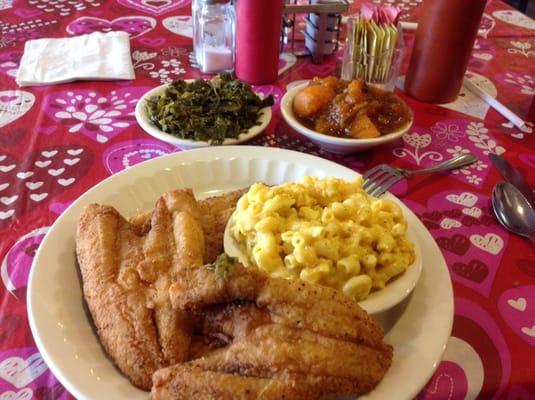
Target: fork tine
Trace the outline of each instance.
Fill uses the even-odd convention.
[[[363,189],[367,192],[370,193],[378,188],[384,180],[389,178],[390,175],[387,174],[383,174],[378,177],[372,180],[366,181],[367,185],[363,185]]]
[[[396,176],[393,170],[386,169],[377,174],[374,175],[376,176],[372,176],[371,179],[365,182],[365,185],[363,185],[363,189],[367,192],[370,193],[376,190],[380,187],[393,176]]]
[[[377,182],[381,180],[386,173],[387,177],[389,173],[387,166],[383,164],[380,164],[366,172],[363,176],[364,182],[362,188],[367,191],[370,186],[375,182]]]
[[[385,193],[387,191],[395,184],[400,181],[403,177],[396,175],[391,175],[388,180],[384,181],[382,184],[377,186],[373,191],[367,192],[371,195],[375,197],[379,197]]]
[[[363,175],[363,179],[366,180],[368,179],[378,171],[383,171],[383,164],[378,164],[378,165],[370,169]]]
[[[369,191],[372,187],[377,186],[378,182],[381,182],[383,179],[388,178],[389,175],[386,173],[382,173],[365,181],[362,187],[365,191]]]

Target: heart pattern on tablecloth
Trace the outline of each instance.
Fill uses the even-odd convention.
[[[40,400],[60,400],[64,397],[38,397],[38,389],[51,387],[57,384],[57,380],[47,367],[36,347],[31,347],[21,347],[5,350],[0,353],[0,393],[6,396],[6,392],[20,393],[23,389],[34,395],[29,398]],[[4,399],[12,400],[14,397],[4,397]],[[8,395],[13,396],[11,393]]]
[[[13,4],[13,0],[0,0],[0,10],[4,10],[12,8]]]
[[[12,77],[15,77],[17,72],[20,59],[23,53],[24,52],[16,50],[14,51],[2,51],[0,54],[0,73],[3,73]]]
[[[19,158],[15,155],[7,153],[0,153],[0,184],[2,189],[0,193],[0,228],[6,227],[14,218],[28,213],[36,207],[49,201],[52,195],[56,195],[74,186],[87,172],[93,161],[93,153],[85,146],[57,145],[43,148]],[[73,156],[68,152],[73,150],[82,150],[76,157],[78,161],[73,165],[66,164],[64,160],[72,160]],[[69,184],[61,184],[60,179],[64,182]]]
[[[161,15],[169,12],[178,8],[184,7],[191,3],[191,0],[119,0],[119,3],[124,6],[145,12],[149,13],[153,15]]]
[[[403,147],[393,148],[393,155],[405,159],[419,167],[428,167],[457,155],[467,153],[472,153],[480,160],[463,168],[448,172],[452,177],[475,187],[482,187],[488,175],[490,163],[488,159],[488,153],[504,154],[505,149],[492,138],[484,124],[480,122],[472,122],[464,120],[444,120],[436,123],[431,127],[430,132],[419,127],[413,127],[410,132],[403,136]],[[473,204],[465,202],[464,207],[471,208]]]
[[[59,382],[49,387],[41,387],[35,390],[35,397],[39,400],[57,400],[61,398],[66,392],[65,388]]]
[[[106,169],[110,174],[114,174],[139,163],[144,161],[171,153],[177,150],[177,148],[162,142],[154,140],[134,140],[132,141],[120,142],[106,149],[102,156],[102,161]]]
[[[175,34],[191,38],[193,34],[192,23],[192,17],[187,15],[182,15],[180,16],[174,16],[163,19],[162,23],[165,28]]]
[[[526,387],[519,385],[512,385],[508,393],[507,399],[510,400],[534,400],[535,398],[535,392],[534,392],[530,390]]]
[[[1,128],[22,117],[31,109],[35,102],[35,96],[29,92],[21,90],[7,90],[3,91],[0,91],[0,128]]]
[[[524,273],[529,276],[533,278],[535,278],[535,260],[531,259],[528,259],[522,258],[517,261],[517,267]]]
[[[66,29],[68,33],[75,35],[88,34],[94,32],[98,32],[123,31],[128,33],[132,39],[144,34],[152,30],[156,25],[156,21],[154,18],[143,16],[131,16],[119,17],[112,20],[88,16],[84,16],[76,19],[68,25]]]
[[[498,308],[501,315],[511,329],[522,339],[531,345],[535,347],[535,285],[525,285],[505,290],[500,296],[498,302]]]
[[[29,388],[25,388],[16,392],[9,390],[0,394],[0,400],[31,400],[33,396],[33,391]]]
[[[89,8],[94,8],[98,7],[102,4],[102,0],[27,0],[29,4],[44,12],[57,14],[61,17],[65,17],[77,12],[85,10]]]
[[[138,100],[148,89],[143,87],[130,87],[113,90],[108,93],[92,90],[63,91],[52,93],[44,99],[44,112],[52,119],[66,128],[69,133],[80,133],[100,143],[104,143],[135,123],[134,111]]]
[[[39,18],[37,19],[26,20],[18,23],[12,23],[0,21],[0,37],[2,37],[6,40],[18,43],[23,43],[29,40],[49,36],[58,27],[54,26],[59,22],[55,19],[50,19],[48,20]]]
[[[468,67],[469,70],[480,74],[484,74],[488,66],[490,61],[494,59],[496,55],[496,49],[493,43],[489,40],[480,37],[476,39]]]
[[[451,272],[452,279],[486,296],[490,293],[495,277],[509,239],[509,234],[498,225],[492,216],[489,207],[489,198],[466,191],[450,191],[436,194],[430,197],[426,204],[420,204],[410,200],[406,200],[407,205],[418,215],[424,224],[430,231],[443,253]],[[454,229],[444,230],[437,222],[447,218],[462,225]],[[477,206],[479,216],[466,215],[466,210]]]
[[[478,33],[480,37],[487,38],[491,30],[495,27],[496,23],[495,19],[490,15],[486,13],[484,13],[481,19]]]
[[[0,377],[19,389],[27,385],[44,373],[49,369],[39,353],[35,353],[24,359],[16,356],[7,358],[0,362]]]
[[[509,71],[510,72],[500,73],[495,75],[496,80],[501,83],[505,86],[510,90],[515,91],[523,95],[532,97],[531,96],[535,95],[535,78],[532,74],[528,73],[524,73]],[[528,127],[523,129],[528,133],[533,130],[532,122],[527,122]]]
[[[0,343],[7,344],[9,340],[17,330],[21,324],[22,318],[20,315],[14,314],[7,314],[5,311],[4,314],[0,319]]]
[[[496,18],[501,21],[505,22],[514,26],[532,30],[535,30],[535,21],[519,11],[515,10],[500,10],[492,13],[492,16]]]
[[[448,400],[464,398],[466,396],[468,387],[467,378],[462,368],[454,362],[448,361],[442,361],[432,378],[416,399],[419,400],[430,400],[434,399],[441,400]]]
[[[26,298],[26,290],[28,278],[35,252],[48,230],[48,227],[42,227],[33,230],[19,238],[15,244],[11,247],[2,261],[1,266],[1,276],[2,282],[7,291],[21,301],[25,302]]]

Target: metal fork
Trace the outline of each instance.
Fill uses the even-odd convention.
[[[468,154],[462,153],[444,162],[432,167],[416,170],[407,170],[390,166],[386,164],[380,164],[366,172],[363,176],[364,180],[363,189],[369,194],[375,197],[379,197],[402,179],[418,175],[444,171],[455,169],[466,166],[478,161],[478,158],[468,152]]]

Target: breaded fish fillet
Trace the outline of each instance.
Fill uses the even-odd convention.
[[[175,365],[157,372],[153,378],[152,398],[156,400],[197,398],[202,399],[224,399],[228,398],[251,399],[324,399],[335,395],[360,394],[368,392],[378,384],[390,366],[392,359],[392,347],[383,343],[383,333],[381,327],[351,299],[331,288],[312,285],[302,282],[270,277],[260,271],[242,266],[231,261],[226,261],[221,265],[204,266],[186,272],[170,286],[170,296],[174,308],[191,313],[202,320],[201,330],[204,335],[219,336],[227,345],[188,363]],[[213,385],[219,381],[224,387]]]
[[[289,375],[283,378],[263,378],[243,376],[237,374],[209,371],[191,363],[177,365],[157,371],[154,376],[154,387],[150,397],[154,400],[164,400],[168,399],[181,400],[305,400],[318,400],[325,399],[329,392],[325,388],[325,380],[318,378],[309,378],[303,375]],[[340,382],[337,386],[341,388],[346,382]]]
[[[247,189],[240,189],[197,201],[198,207],[200,214],[199,216],[203,231],[205,232],[205,248],[204,259],[206,263],[211,263],[224,251],[223,246],[223,237],[225,228],[228,220],[235,209],[238,199],[245,193]],[[147,232],[150,228],[150,220],[153,210],[130,217],[129,222],[143,232]]]
[[[225,280],[216,274],[210,265],[195,269],[194,273],[184,275],[170,286],[170,295],[173,306],[178,309],[200,309],[209,305],[227,303],[237,301],[252,301],[259,307],[267,309],[275,322],[313,331],[324,336],[376,346],[382,343],[383,335],[381,327],[353,300],[341,292],[331,288],[308,284],[302,281],[270,277],[261,271],[236,264],[226,274]]]
[[[82,277],[84,295],[103,346],[122,372],[138,387],[150,390],[152,373],[159,368],[187,360],[213,348],[213,343],[205,343],[204,339],[192,342],[192,320],[186,312],[173,310],[169,299],[168,288],[181,272],[197,268],[213,259],[222,252],[222,239],[227,220],[234,209],[237,200],[244,191],[236,191],[198,202],[190,189],[167,192],[159,199],[151,212],[138,215],[127,221],[114,208],[93,204],[85,208],[80,216],[76,236],[76,251]]]
[[[391,364],[392,348],[384,343],[382,329],[356,302],[334,289],[271,277],[258,270],[247,268],[223,255],[213,264],[208,264],[223,250],[223,232],[241,191],[197,202],[190,190],[167,192],[158,200],[152,212],[127,221],[112,207],[90,205],[81,213],[76,236],[76,250],[83,282],[83,292],[103,347],[123,373],[138,387],[151,390],[152,399],[194,399],[198,400],[253,399],[327,399],[334,395],[367,393],[381,380]]]

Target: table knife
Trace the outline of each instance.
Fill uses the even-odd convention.
[[[520,171],[503,158],[496,154],[490,152],[489,156],[491,160],[505,180],[514,185],[526,198],[533,208],[535,208],[535,195],[533,191]]]

